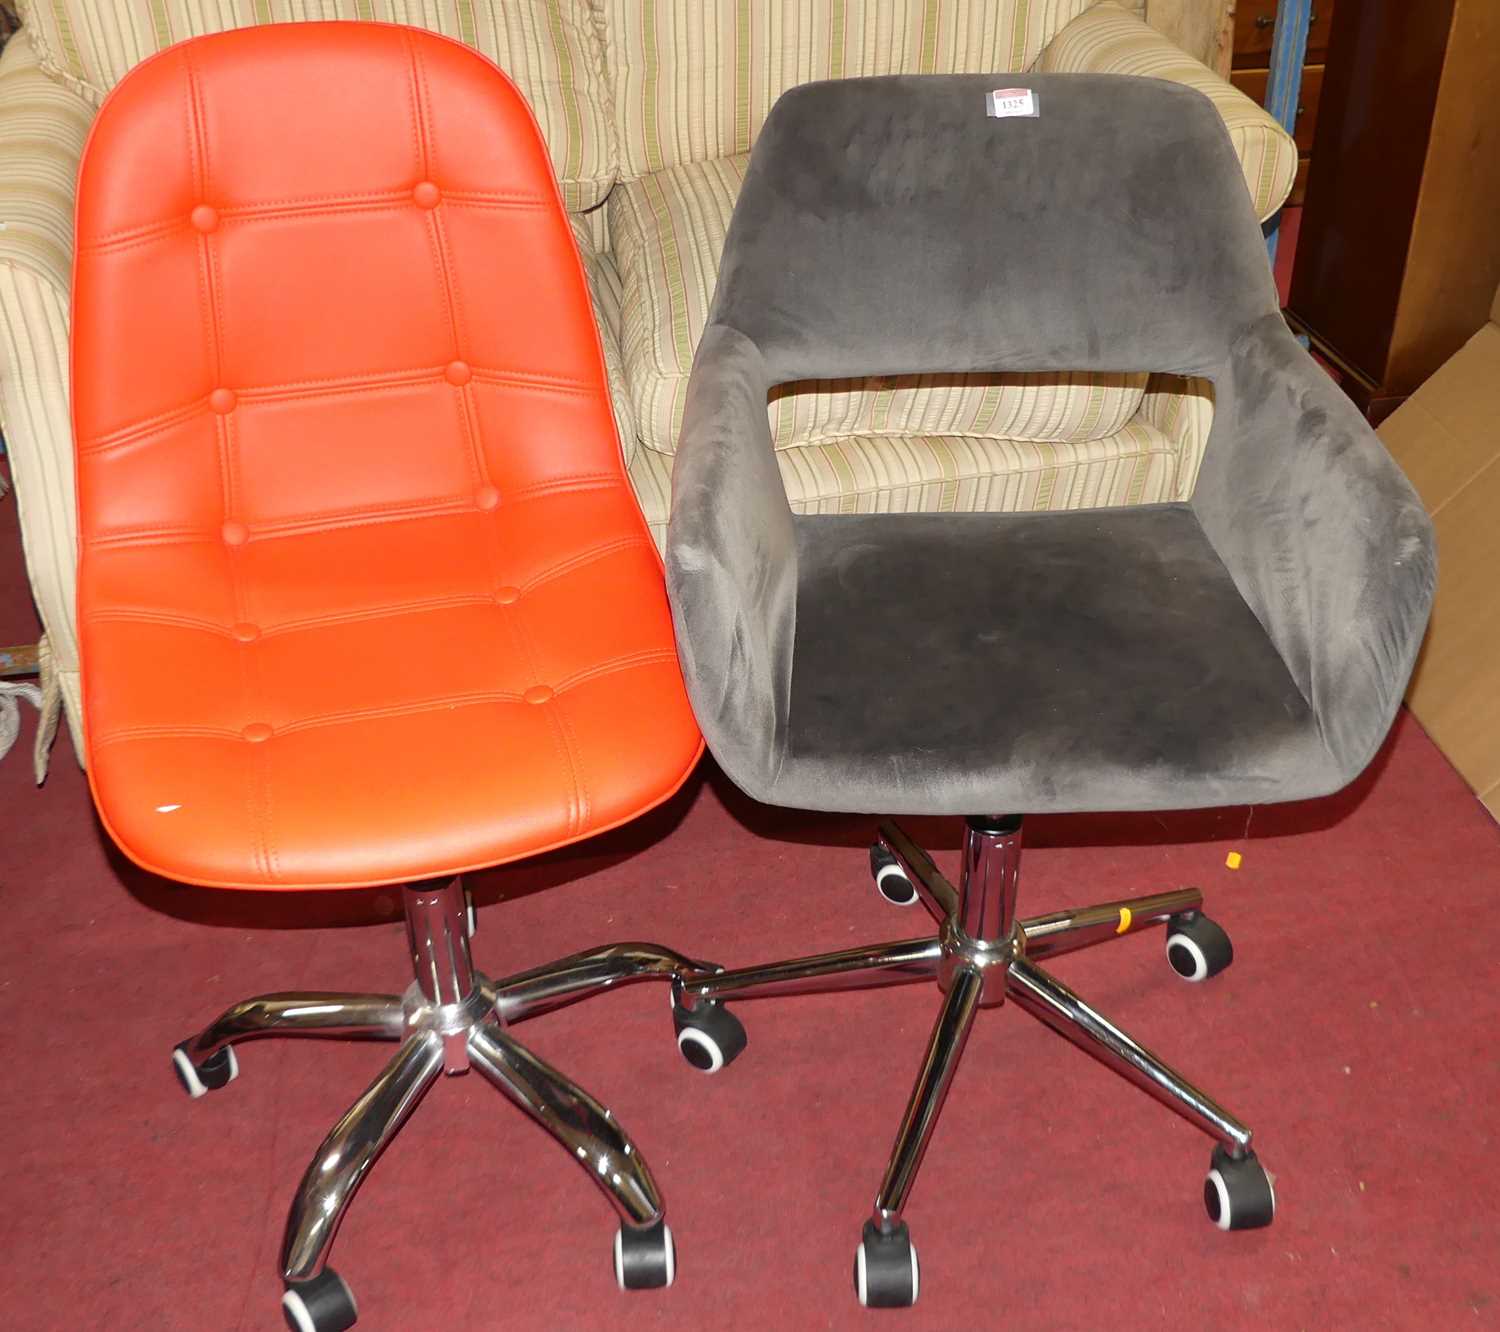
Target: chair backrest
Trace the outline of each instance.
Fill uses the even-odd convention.
[[[986,73],[1028,70],[1055,33],[1099,0],[591,0],[604,14],[622,177],[629,179],[667,167],[748,151],[777,98],[789,88],[815,80],[894,74]],[[1122,0],[1126,9],[1143,13],[1145,0]]]
[[[1153,371],[1213,377],[1235,336],[1278,305],[1270,268],[1233,146],[1210,100],[1193,89],[1156,80],[1108,75],[1028,75],[1013,82],[1031,92],[1036,115],[992,117],[986,112],[995,77],[888,78],[807,85],[785,95],[760,134],[733,218],[709,322],[737,329],[760,347],[773,382],[913,372]]]
[[[521,95],[487,60],[456,42],[398,26],[334,23],[251,28],[183,43],[139,66],[111,95],[97,119],[80,174],[74,299],[72,388],[83,560],[98,543],[229,542],[417,514],[473,511],[530,488],[621,478],[622,467],[585,280],[541,137]]]

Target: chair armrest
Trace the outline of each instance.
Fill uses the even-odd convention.
[[[1157,78],[1192,86],[1212,100],[1231,136],[1258,216],[1263,222],[1277,211],[1291,190],[1299,161],[1294,140],[1272,116],[1237,89],[1139,19],[1110,0],[1106,0],[1078,16],[1055,35],[1033,66],[1037,72],[1109,73]]]
[[[75,734],[78,656],[75,617],[76,522],[69,399],[68,342],[74,194],[78,163],[95,108],[41,71],[24,28],[0,53],[0,412],[15,486],[29,577]]]
[[[1432,526],[1417,494],[1359,411],[1297,343],[1279,314],[1269,314],[1246,330],[1231,353],[1227,381],[1219,383],[1215,423],[1192,503],[1200,524],[1313,710],[1332,764],[1325,790],[1333,791],[1357,775],[1374,755],[1396,714],[1425,631],[1435,586],[1436,560]]]
[[[736,330],[712,323],[700,343],[690,380],[674,467],[665,563],[679,651],[693,707],[705,735],[717,743],[716,755],[752,797],[769,799],[785,751],[795,615],[797,560],[795,529],[774,455],[766,407],[767,375],[759,349]],[[748,735],[744,753],[723,754],[724,737]],[[743,725],[745,716],[775,718],[771,727]]]
[[[639,443],[636,419],[624,373],[620,330],[623,299],[622,280],[611,254],[597,247],[589,236],[581,219],[575,216],[571,219],[574,239],[580,253],[593,307],[594,319],[601,337],[611,403],[625,463],[628,468],[636,453]]]

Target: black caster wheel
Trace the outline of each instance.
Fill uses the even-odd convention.
[[[345,1332],[357,1322],[357,1307],[350,1288],[332,1268],[325,1268],[321,1274],[310,1280],[289,1285],[282,1296],[283,1316],[288,1327],[294,1332]]]
[[[696,1009],[690,1011],[674,1003],[673,1012],[679,1050],[690,1065],[704,1073],[715,1073],[733,1061],[747,1046],[747,1036],[739,1019],[719,1003],[703,1003]]]
[[[1253,1151],[1235,1159],[1222,1145],[1215,1147],[1203,1191],[1205,1206],[1210,1220],[1223,1231],[1262,1228],[1271,1225],[1275,1210],[1275,1196],[1272,1182]]]
[[[859,1303],[866,1308],[902,1308],[914,1305],[919,1294],[919,1266],[916,1248],[911,1242],[907,1225],[903,1222],[884,1234],[871,1219],[864,1226],[861,1242],[857,1248],[854,1269],[854,1284]]]
[[[180,1083],[189,1096],[196,1099],[211,1091],[221,1089],[238,1075],[238,1064],[232,1046],[226,1046],[202,1063],[194,1064],[186,1049],[192,1041],[184,1041],[174,1048],[172,1059],[174,1071]]]
[[[1170,916],[1165,944],[1168,962],[1179,976],[1190,982],[1201,982],[1224,971],[1233,961],[1233,948],[1228,935],[1219,925],[1200,912],[1192,911]]]
[[[656,1289],[670,1286],[676,1278],[675,1246],[671,1230],[663,1218],[650,1225],[638,1228],[621,1225],[614,1240],[614,1269],[617,1282],[622,1290]]]
[[[917,890],[900,866],[894,855],[881,844],[877,843],[870,848],[870,867],[877,889],[886,901],[896,906],[913,906],[919,901]]]

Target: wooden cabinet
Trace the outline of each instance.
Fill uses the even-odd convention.
[[[1500,3],[1494,0],[1341,0],[1331,29],[1308,183],[1287,310],[1288,317],[1342,373],[1344,387],[1377,423],[1461,346],[1485,322],[1500,276]]]
[[[1303,202],[1318,114],[1325,60],[1334,11],[1334,0],[1316,0],[1312,10],[1300,92],[1295,136],[1299,150],[1299,167],[1288,203],[1295,206]],[[1264,104],[1278,0],[1239,0],[1234,17],[1234,41],[1230,81],[1259,104]]]

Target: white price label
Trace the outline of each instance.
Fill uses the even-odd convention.
[[[1036,96],[1032,90],[1023,88],[995,89],[987,95],[987,115],[992,118],[1027,117],[1035,117],[1039,115]]]

